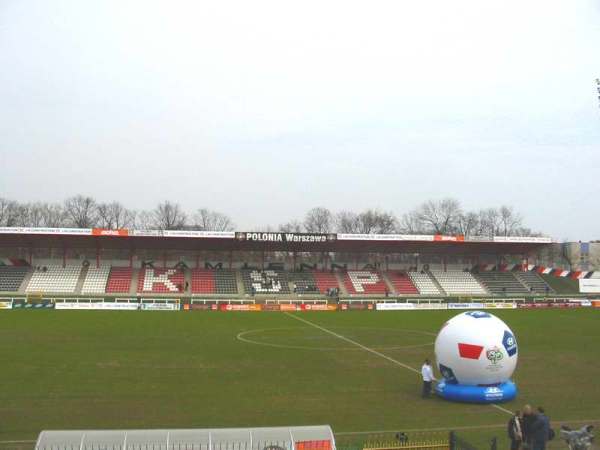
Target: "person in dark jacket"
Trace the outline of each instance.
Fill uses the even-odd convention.
[[[545,415],[545,411],[542,407],[538,407],[537,410],[538,413],[535,416],[535,421],[533,422],[532,435],[532,450],[545,450],[547,442],[550,436],[550,423],[549,418]]]
[[[511,450],[520,450],[523,441],[522,424],[522,419],[520,411],[516,411],[514,415],[511,418],[508,423],[508,435],[511,442]]]
[[[523,409],[522,422],[521,420],[523,438],[522,445],[524,449],[531,449],[532,441],[533,424],[536,419],[535,415],[531,406],[526,404]]]

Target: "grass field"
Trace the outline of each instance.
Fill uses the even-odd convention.
[[[503,437],[507,414],[491,406],[448,403],[438,399],[423,400],[419,397],[420,381],[414,372],[302,321],[298,317],[371,348],[410,367],[418,368],[425,356],[432,356],[435,333],[455,311],[383,312],[236,313],[208,312],[3,311],[0,315],[0,441],[34,439],[41,429],[267,426],[314,424],[331,424],[341,441],[354,438],[347,432],[474,427],[465,431],[480,441],[495,435]],[[519,364],[515,379],[521,391],[517,401],[502,406],[511,410],[527,403],[544,405],[553,421],[600,421],[600,349],[600,310],[581,309],[577,310],[510,310],[497,312],[514,330],[520,345]]]

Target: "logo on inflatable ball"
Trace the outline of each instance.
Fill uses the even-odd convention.
[[[518,358],[518,346],[514,334],[506,324],[497,317],[486,312],[474,311],[459,314],[448,321],[442,328],[435,341],[435,352],[438,368],[448,384],[455,384],[479,386],[494,386],[509,380],[516,367]]]

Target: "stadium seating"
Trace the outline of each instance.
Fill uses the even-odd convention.
[[[486,295],[488,294],[486,290],[470,272],[456,270],[444,271],[432,271],[430,273],[436,280],[445,292],[449,295]]]
[[[164,269],[144,268],[140,270],[137,289],[137,293],[182,293],[185,282],[184,273],[181,269]]]
[[[349,294],[376,294],[383,295],[388,291],[389,291],[385,282],[379,273],[367,270],[360,271],[347,271],[344,275],[344,285]]]
[[[89,267],[84,281],[82,286],[81,293],[84,294],[101,294],[105,293],[110,272],[111,269],[110,266],[102,266],[100,267]]]
[[[312,272],[310,271],[303,271],[301,272],[292,272],[288,273],[288,279],[296,289],[296,293],[319,293],[320,291],[317,284]]]
[[[19,289],[27,273],[30,269],[29,267],[19,266],[0,266],[0,292],[17,292]]]
[[[106,293],[129,293],[130,291],[133,272],[133,269],[128,267],[111,267],[108,279],[106,285]]]
[[[517,278],[530,289],[530,292],[540,294],[550,293],[554,293],[554,291],[542,278],[538,273],[529,271],[524,272],[520,271],[518,272],[514,272]]]
[[[528,294],[529,290],[517,279],[513,272],[486,271],[482,271],[474,275],[487,289],[490,293],[497,295],[519,295]]]
[[[410,278],[413,283],[418,290],[421,295],[445,295],[438,287],[428,273],[414,272],[408,272]]]
[[[340,287],[335,273],[329,272],[318,271],[314,271],[313,275],[316,284],[321,294],[327,294],[330,289],[339,289]]]
[[[236,272],[232,270],[226,269],[219,269],[214,272],[215,285],[215,289],[217,294],[238,294],[238,289],[236,277]]]
[[[396,271],[390,271],[385,273],[392,284],[396,293],[406,295],[418,295],[419,293],[418,289],[417,289],[406,272]]]
[[[74,293],[77,285],[82,266],[78,265],[69,265],[65,267],[58,265],[48,265],[34,271],[26,289],[28,293],[34,292],[57,293]]]
[[[215,278],[215,271],[208,269],[193,269],[191,272],[191,292],[197,294],[212,294],[216,293]]]
[[[247,293],[266,294],[290,294],[289,284],[285,272],[277,270],[270,270],[243,270],[242,275],[244,286]]]

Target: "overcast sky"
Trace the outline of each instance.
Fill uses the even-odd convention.
[[[205,206],[231,215],[241,231],[286,222],[314,206],[325,206],[333,210],[379,208],[399,214],[430,198],[457,197],[468,210],[509,203],[525,216],[527,225],[559,239],[585,240],[600,237],[600,109],[595,79],[600,77],[600,4],[599,0],[487,1],[240,1],[50,1],[0,0],[0,196],[22,201],[56,201],[81,192],[103,201],[117,199],[131,208],[149,208],[168,198],[191,210]]]

